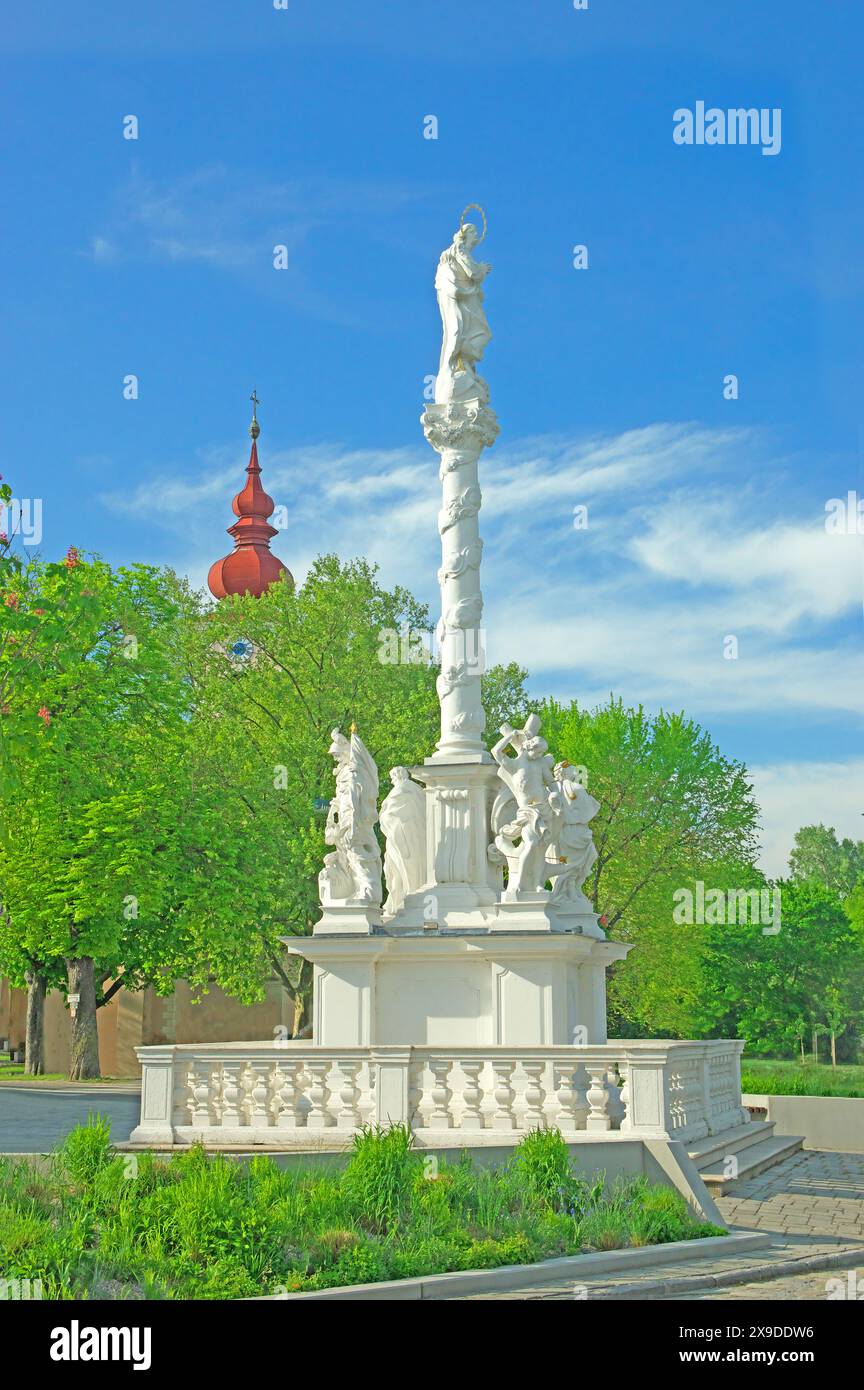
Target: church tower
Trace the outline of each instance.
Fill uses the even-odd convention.
[[[261,485],[257,448],[260,426],[257,420],[258,395],[252,391],[253,418],[249,428],[252,444],[245,487],[233,498],[232,507],[237,520],[227,531],[234,538],[234,550],[211,566],[208,576],[208,585],[214,597],[222,599],[229,594],[251,594],[258,597],[275,581],[284,575],[284,581],[294,587],[293,577],[283,562],[270,552],[270,540],[278,531],[268,521],[276,505]]]

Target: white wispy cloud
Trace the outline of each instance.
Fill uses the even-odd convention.
[[[647,570],[662,578],[681,581],[690,588],[752,595],[752,602],[741,609],[749,626],[765,626],[770,615],[771,626],[790,628],[807,616],[823,620],[837,617],[861,600],[861,537],[827,533],[822,515],[798,522],[779,521],[769,525],[760,525],[754,508],[748,507],[746,495],[682,493],[654,509],[644,534],[632,543],[632,552]]]
[[[795,833],[801,826],[821,823],[834,827],[840,838],[864,839],[864,758],[858,757],[845,762],[805,761],[752,767],[750,771],[757,800],[762,808],[763,830],[762,866],[769,875],[776,877],[788,875],[788,858],[792,848]]]
[[[591,701],[614,690],[629,700],[686,709],[697,716],[791,711],[860,716],[864,705],[864,650],[860,631],[862,538],[827,535],[821,506],[795,519],[764,519],[754,488],[729,485],[730,464],[772,463],[763,440],[751,430],[712,430],[693,424],[658,424],[607,438],[530,438],[490,452],[483,464],[484,593],[491,659],[519,661],[556,694]],[[321,549],[368,557],[379,564],[386,581],[406,584],[436,607],[439,542],[435,524],[440,494],[435,453],[420,444],[389,450],[347,450],[335,444],[262,452],[265,485],[288,516],[288,529],[274,545],[299,580]],[[242,465],[235,449],[202,452],[198,472],[179,479],[176,470],[101,500],[114,511],[174,528],[186,547],[181,565],[200,577],[220,551],[230,497],[241,485]],[[573,529],[573,506],[588,506],[588,530]],[[188,515],[197,516],[196,551],[188,553]],[[737,659],[724,657],[730,635],[738,641]],[[158,518],[151,515],[154,490],[163,498]]]
[[[232,169],[217,163],[171,179],[154,178],[135,166],[126,181],[111,195],[84,254],[97,263],[146,258],[177,264],[197,263],[236,274],[271,267],[274,246],[286,247],[290,271],[295,255],[314,231],[337,220],[346,230],[379,214],[388,216],[423,195],[424,191],[382,182],[318,176],[277,181],[256,177],[253,171]]]

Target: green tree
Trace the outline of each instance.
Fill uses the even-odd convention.
[[[628,960],[610,971],[609,1004],[615,1028],[632,1033],[685,1035],[696,1027],[703,987],[704,928],[677,926],[673,919],[673,891],[702,880],[714,887],[753,887],[764,881],[756,868],[758,811],[744,766],[723,756],[706,732],[682,714],[649,715],[641,708],[629,708],[616,699],[592,711],[547,701],[540,710],[545,735],[555,756],[584,769],[583,779],[602,807],[592,823],[598,859],[584,889],[614,937],[635,943]]]
[[[834,827],[826,827],[821,824],[814,826],[805,826],[797,831],[789,860],[790,877],[797,883],[813,878],[843,898],[847,897],[859,883],[864,882],[864,841],[854,841],[850,838],[839,840]]]
[[[850,920],[864,938],[864,882],[859,882],[846,899],[844,903],[844,908]]]
[[[45,669],[72,671],[80,658],[81,628],[89,622],[91,597],[72,576],[78,565],[77,549],[70,547],[63,562],[49,565],[14,550],[16,536],[0,530],[0,793],[6,785],[15,783],[19,766],[36,740],[44,739],[48,712],[39,697]],[[0,485],[0,510],[4,516],[11,516],[12,488],[4,481]]]
[[[532,702],[526,689],[527,671],[516,663],[509,663],[505,666],[491,667],[484,675],[482,681],[482,697],[486,718],[485,738],[487,745],[492,746],[498,738],[501,725],[506,721],[517,727],[522,725],[536,702]]]
[[[779,883],[782,903],[781,930],[775,934],[765,934],[759,925],[727,925],[709,928],[703,996],[705,1030],[725,1036],[743,1036],[753,1051],[776,1055],[791,1051],[798,1042],[802,1050],[805,1029],[815,1037],[823,1031],[854,1031],[859,1024],[864,963],[861,933],[849,919],[836,895],[812,879],[799,883],[788,881]]]
[[[183,822],[177,811],[185,785],[182,753],[189,688],[181,679],[172,642],[185,591],[172,577],[141,565],[115,571],[98,559],[83,560],[72,550],[63,565],[32,564],[15,611],[27,624],[28,639],[10,685],[10,700],[40,712],[40,737],[16,737],[16,775],[6,786],[0,842],[0,896],[5,908],[0,930],[0,967],[14,983],[28,986],[28,1067],[41,1070],[38,1009],[47,987],[58,986],[73,1000],[71,1077],[99,1075],[96,1011],[126,981],[131,987],[170,965],[166,925],[171,920],[176,884],[161,869],[164,847],[180,838]]]

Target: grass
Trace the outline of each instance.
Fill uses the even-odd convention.
[[[43,1297],[55,1299],[230,1299],[536,1261],[552,1257],[725,1234],[721,1229],[693,1218],[679,1194],[636,1177],[606,1187],[601,1173],[588,1182],[573,1173],[567,1145],[556,1130],[528,1133],[501,1168],[474,1168],[465,1152],[447,1163],[414,1151],[406,1129],[370,1130],[358,1137],[343,1169],[283,1169],[264,1155],[242,1164],[195,1149],[169,1158],[114,1153],[108,1123],[98,1119],[71,1132],[44,1173],[27,1163],[0,1159],[0,1267],[5,1278],[42,1279]]]
[[[781,1095],[864,1097],[864,1065],[845,1064],[834,1067],[824,1063],[759,1059],[747,1059],[742,1066],[742,1089],[745,1093]]]
[[[0,1062],[0,1083],[7,1081],[17,1082],[23,1081],[29,1084],[51,1083],[61,1081],[65,1082],[69,1080],[67,1073],[41,1073],[35,1076],[27,1073],[23,1063],[14,1063]],[[101,1076],[97,1078],[85,1079],[74,1084],[90,1084],[94,1085],[136,1081],[140,1078],[130,1077],[121,1077]]]

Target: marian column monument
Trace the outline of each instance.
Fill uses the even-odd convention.
[[[362,737],[363,708],[354,711],[357,727],[330,733],[334,780],[319,882],[321,914],[310,937],[285,937],[285,948],[314,963],[312,1039],[152,1046],[137,1050],[144,1066],[140,1123],[131,1142],[339,1149],[367,1123],[405,1123],[423,1144],[461,1144],[512,1143],[524,1132],[551,1123],[576,1142],[641,1138],[681,1191],[704,1206],[707,1196],[672,1144],[659,1160],[658,1140],[702,1144],[702,1154],[733,1154],[766,1132],[740,1103],[740,1041],[606,1041],[606,969],[631,947],[607,939],[582,886],[597,856],[590,824],[600,808],[567,762],[553,762],[537,716],[487,732],[482,699],[484,663],[480,459],[499,434],[488,386],[477,369],[491,337],[483,305],[483,285],[491,268],[474,255],[484,236],[463,215],[451,243],[439,257],[435,281],[443,334],[434,400],[421,415],[425,437],[438,456],[442,495],[437,521],[441,544],[438,696],[441,720],[438,744],[421,766],[389,768],[390,787],[380,802],[379,770]],[[258,525],[270,500],[256,496],[237,513]],[[648,1160],[638,1145],[620,1161],[642,1173]]]
[[[358,732],[332,734],[336,789],[327,823],[326,842],[333,847],[320,877],[322,914],[311,938],[286,938],[287,948],[315,962],[313,1038],[321,1045],[515,1043],[531,1045],[606,1042],[605,969],[630,948],[607,940],[581,887],[596,857],[589,822],[599,808],[566,763],[554,765],[534,714],[520,730],[507,724],[484,740],[485,720],[481,690],[484,667],[480,460],[500,432],[487,384],[477,369],[492,335],[484,311],[483,284],[492,267],[475,256],[487,230],[481,231],[464,217],[438,262],[435,281],[443,338],[433,400],[420,417],[425,437],[440,458],[441,506],[436,519],[441,542],[438,694],[442,727],[436,749],[419,768],[393,768],[390,789],[380,808],[385,898],[376,836],[378,771]]]

